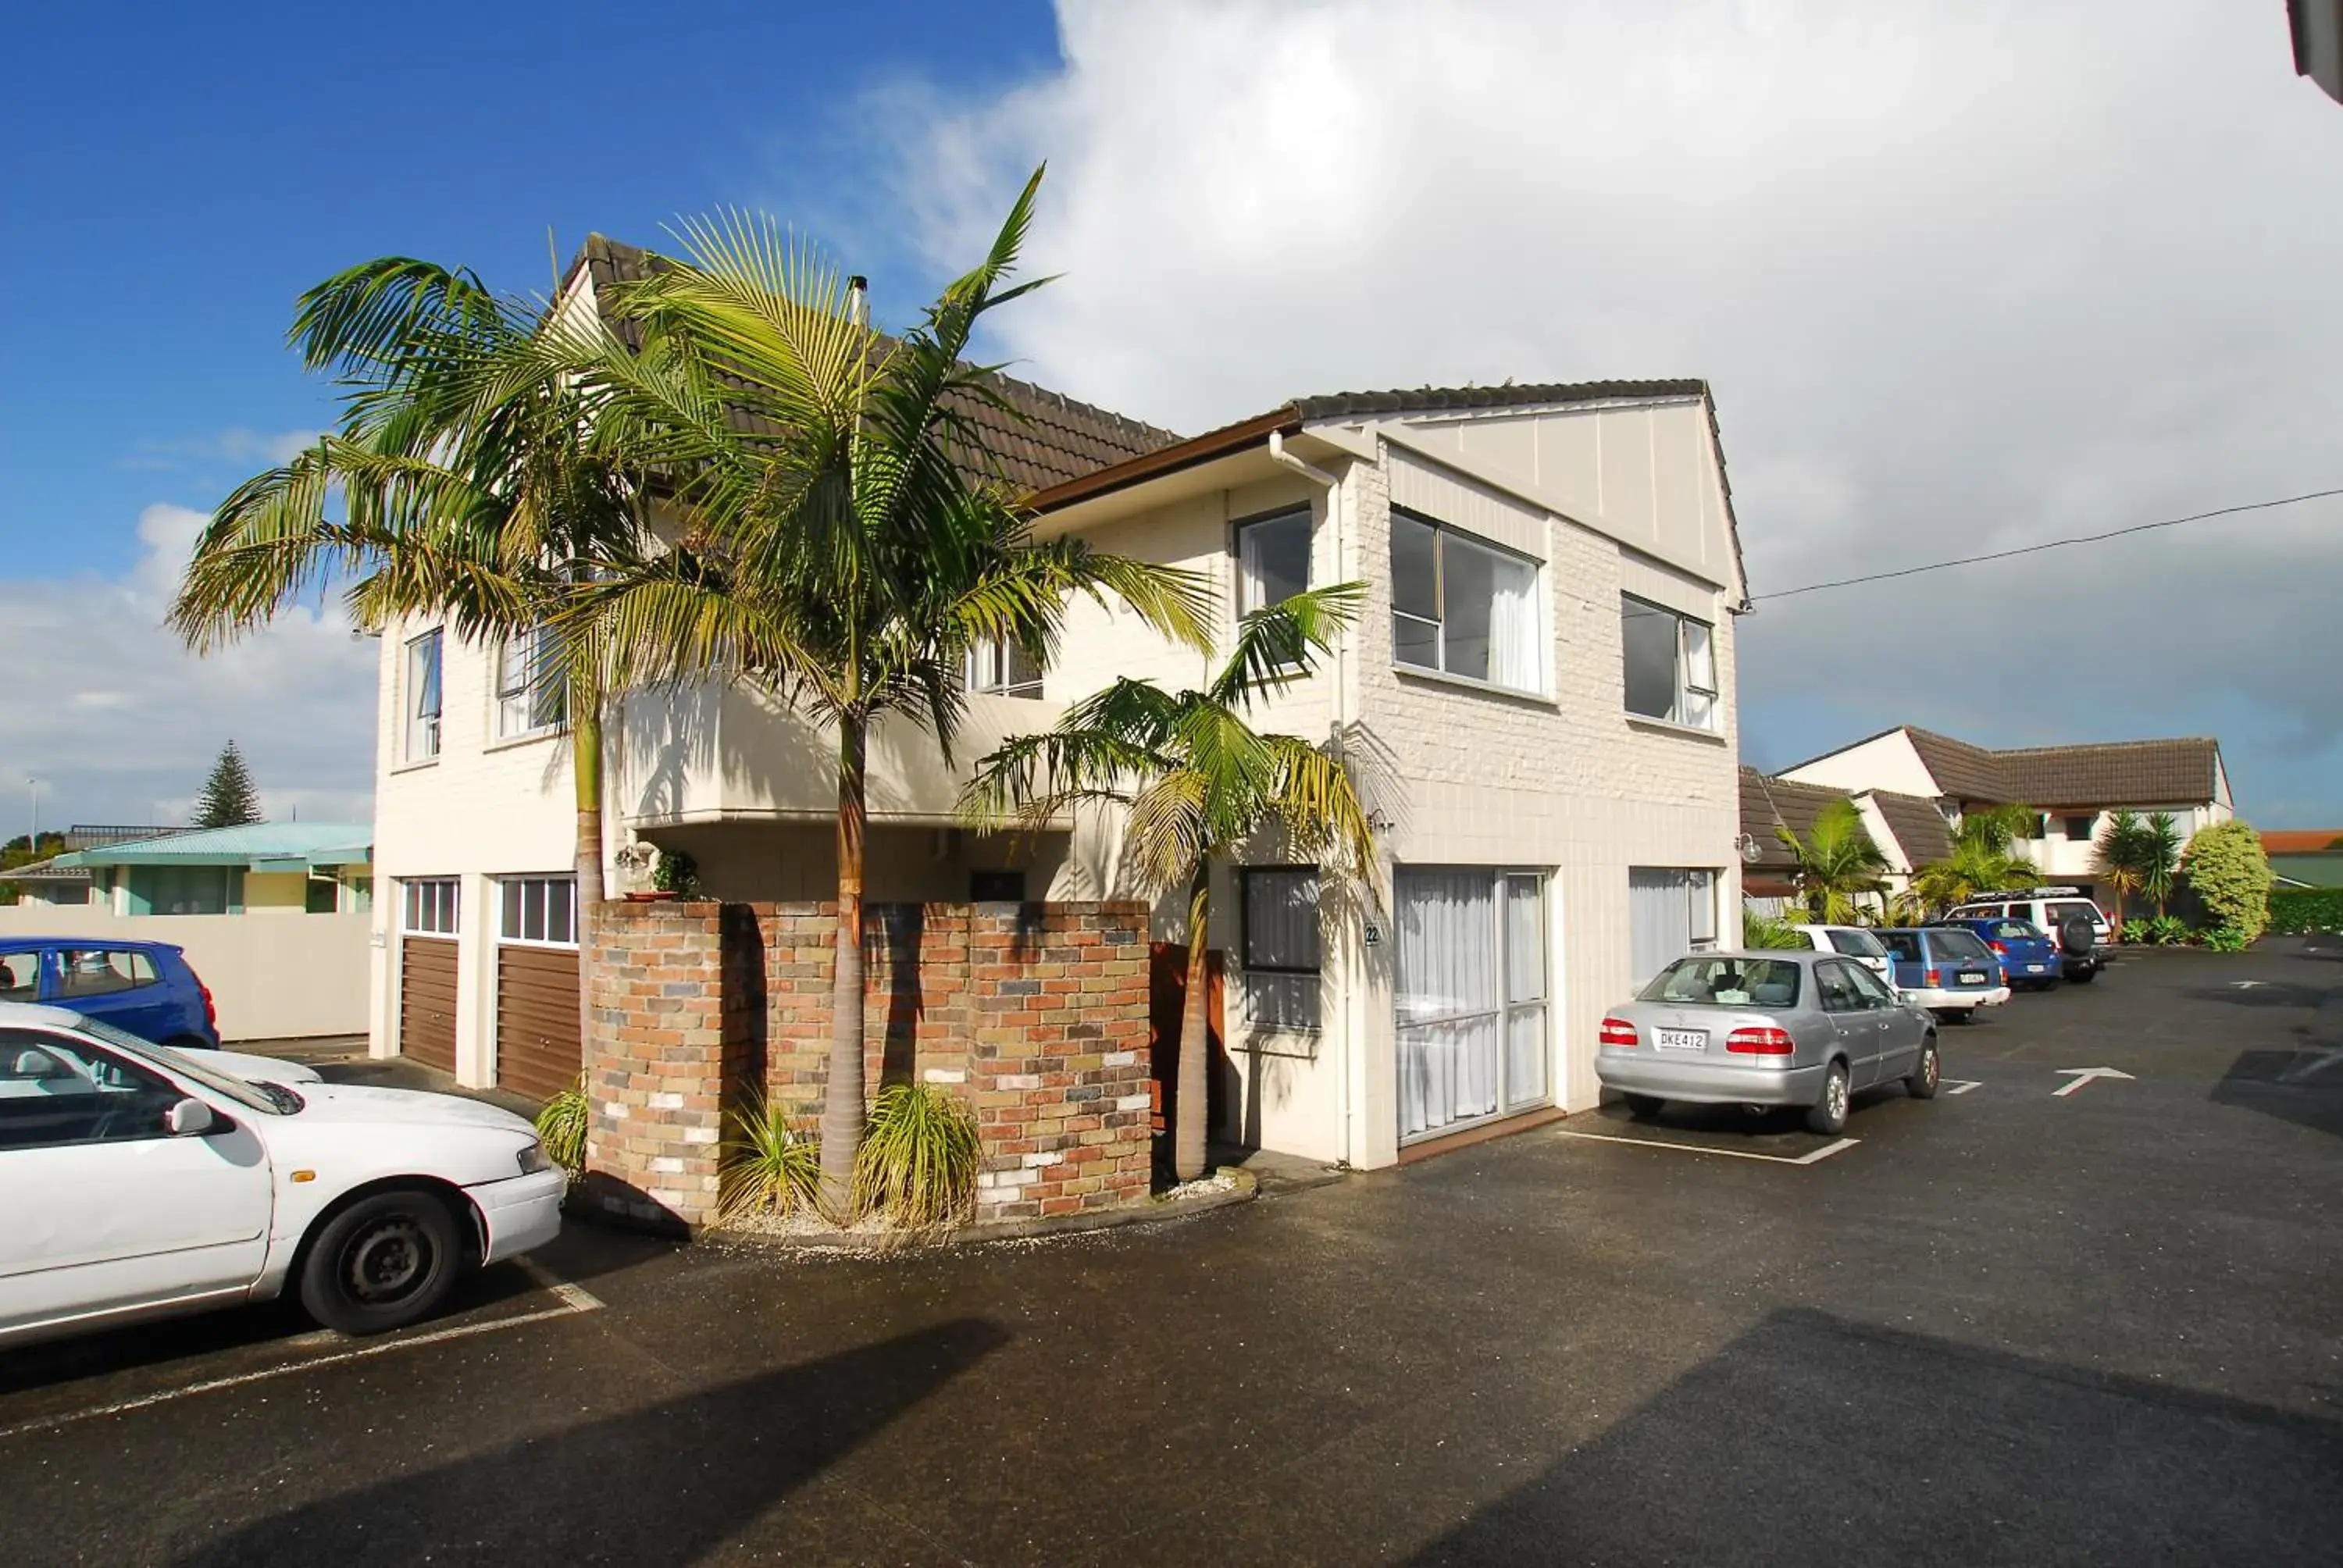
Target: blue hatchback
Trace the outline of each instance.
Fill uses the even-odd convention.
[[[111,1024],[142,1039],[176,1047],[216,1049],[220,1046],[213,998],[176,946],[156,941],[84,938],[0,937],[0,1000],[61,1007]]]
[[[1951,919],[1938,923],[1971,931],[1985,941],[2000,964],[2006,979],[2014,989],[2055,990],[2062,976],[2062,956],[2057,943],[2030,921],[2008,918]]]

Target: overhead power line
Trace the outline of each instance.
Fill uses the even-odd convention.
[[[1832,589],[1884,581],[1956,568],[2016,558],[2066,547],[2093,544],[2194,522],[2294,505],[2312,500],[2343,496],[2343,488],[2335,488],[2236,506],[2093,534],[2056,539],[2014,548],[1814,584],[1785,590],[1751,596],[1754,603]]]

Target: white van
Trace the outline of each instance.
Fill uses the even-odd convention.
[[[1983,894],[1951,910],[1946,918],[1956,920],[2007,919],[2029,921],[2044,932],[2061,951],[2062,979],[2072,983],[2089,983],[2105,965],[2105,950],[2113,934],[2107,914],[2077,886],[2046,886]],[[2076,916],[2089,920],[2094,937],[2087,950],[2070,950],[2060,936],[2064,922]]]

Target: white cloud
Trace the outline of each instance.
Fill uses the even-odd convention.
[[[120,466],[145,471],[171,471],[190,467],[227,466],[253,470],[281,466],[314,443],[322,432],[309,428],[267,434],[241,427],[233,427],[212,435],[185,439],[140,441]]]
[[[370,817],[377,644],[353,636],[338,603],[296,608],[259,634],[204,658],[187,653],[161,624],[205,513],[157,504],[138,515],[141,557],[120,578],[0,579],[0,735],[7,739],[0,769],[0,823],[8,837],[24,830],[26,774],[39,777],[43,821],[166,821],[181,819],[226,740],[238,742],[271,815],[367,819]]]
[[[1046,384],[1194,432],[1302,393],[1366,386],[1698,375],[1715,384],[1755,588],[1766,590],[2343,483],[2343,316],[2326,307],[2343,267],[2343,111],[2293,75],[2282,8],[2180,3],[1909,5],[1703,0],[1629,7],[1597,0],[1066,5],[1061,72],[971,103],[898,83],[883,94],[894,193],[935,268],[967,266],[1032,163],[1052,167],[1028,260],[1065,278],[1001,314],[998,347]],[[2005,744],[2207,729],[2223,736],[2247,806],[2343,821],[2343,620],[2330,612],[2343,562],[2343,505],[2330,503],[1888,586],[1775,602],[1744,624],[1745,724],[1754,758],[1775,763],[1906,719]]]

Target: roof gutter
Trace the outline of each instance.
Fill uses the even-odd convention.
[[[1292,405],[1287,406],[1051,487],[1029,496],[1027,505],[1038,513],[1045,513],[1192,467],[1268,441],[1272,437],[1299,434],[1302,420]]]

